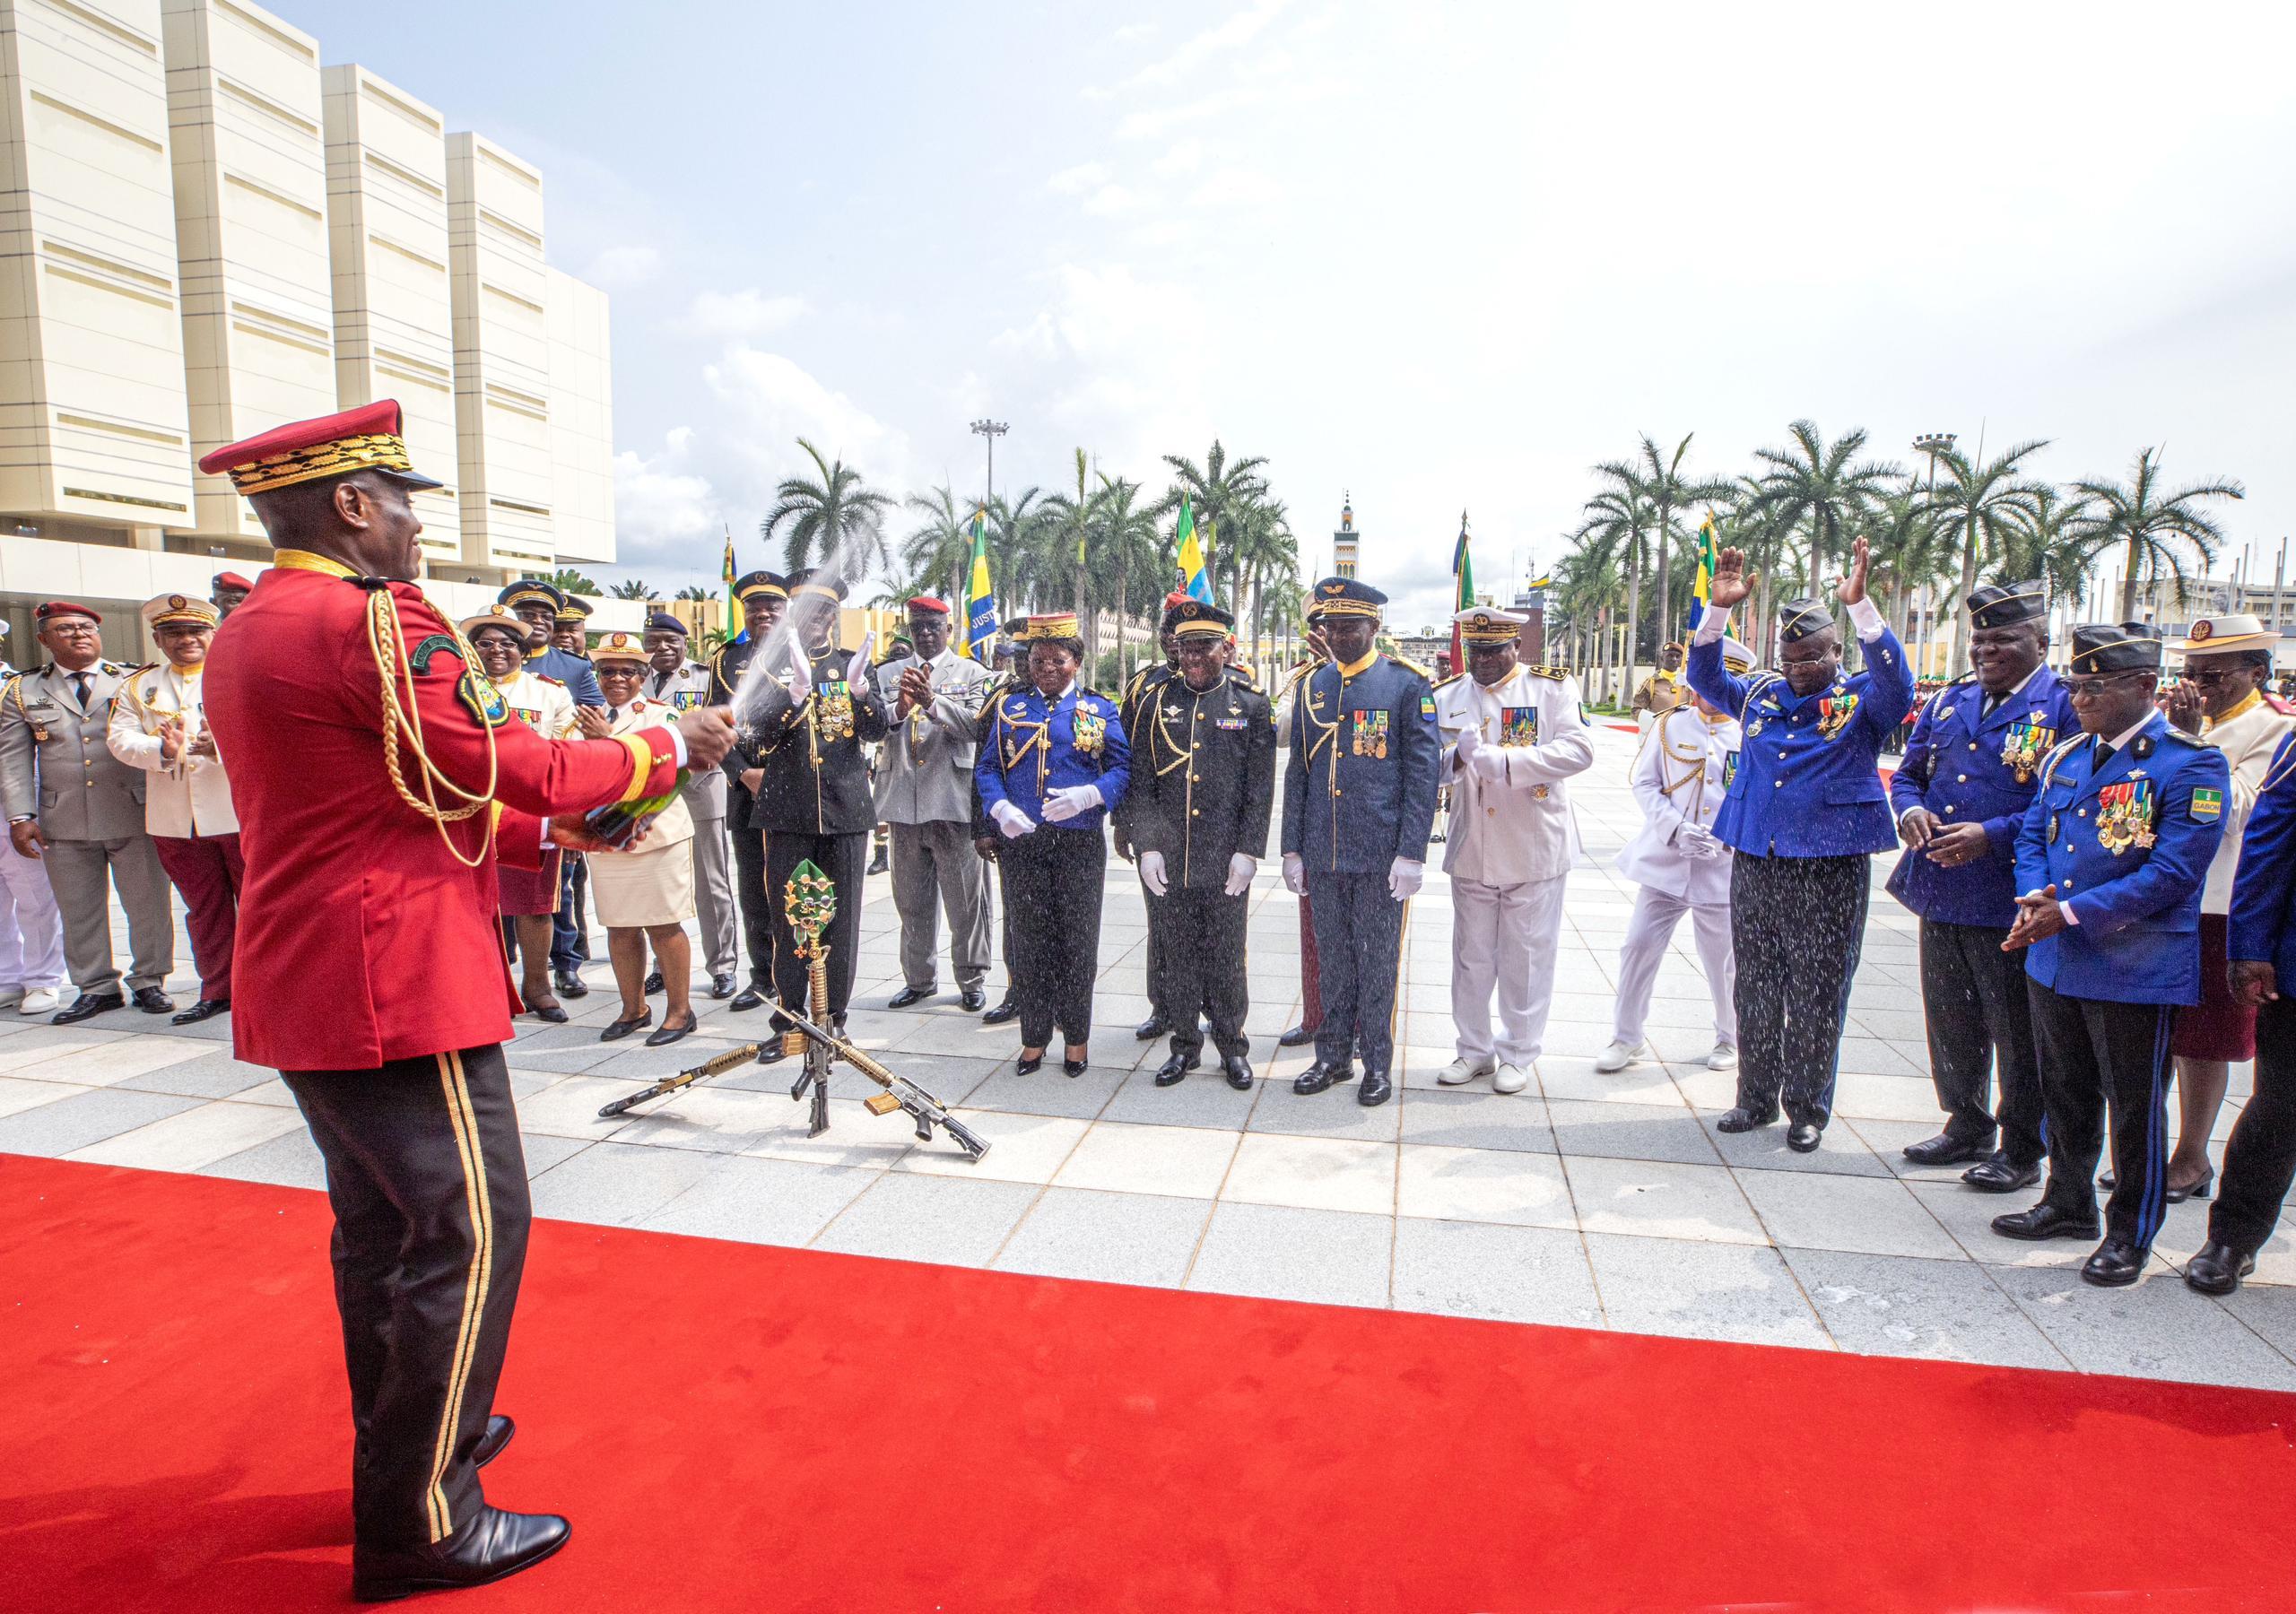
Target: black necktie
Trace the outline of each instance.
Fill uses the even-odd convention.
[[[1987,716],[2009,699],[2009,691],[2005,691],[1987,695],[1981,715]]]
[[[2115,748],[2100,737],[2095,741],[2092,772],[2102,770],[2115,753]]]
[[[607,712],[610,722],[618,721],[619,712],[619,707],[614,706],[609,706]]]
[[[91,693],[91,683],[89,676],[85,672],[72,673],[72,681],[77,702],[83,709],[88,706]]]

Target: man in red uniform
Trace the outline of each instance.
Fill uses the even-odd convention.
[[[553,742],[516,721],[448,620],[411,580],[421,568],[411,490],[439,485],[413,473],[400,435],[398,405],[389,401],[282,429],[204,456],[202,471],[230,473],[274,543],[274,564],[216,634],[205,676],[206,717],[230,768],[247,872],[240,905],[233,1033],[239,1058],[280,1068],[326,1160],[336,1226],[332,1247],[353,1415],[354,1595],[368,1601],[480,1584],[524,1569],[565,1542],[565,1520],[489,1507],[476,1473],[511,1434],[490,1410],[518,1286],[530,1210],[522,1153],[503,1053],[517,1002],[496,929],[496,855],[535,865],[545,817],[672,791],[681,765],[715,767],[734,738],[725,713],[698,708],[668,727],[609,739]]]

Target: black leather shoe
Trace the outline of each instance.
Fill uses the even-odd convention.
[[[689,1011],[683,1025],[673,1026],[665,1020],[662,1026],[647,1037],[645,1046],[653,1047],[667,1046],[683,1038],[698,1028],[698,1017]]]
[[[755,1063],[761,1065],[778,1063],[787,1056],[787,1049],[782,1036],[779,1032],[770,1032],[760,1046],[760,1050],[755,1058]]]
[[[2209,1197],[2216,1174],[2213,1166],[2204,1176],[2194,1183],[2184,1187],[2167,1187],[2164,1192],[2164,1202],[2172,1204],[2184,1202],[2188,1200],[2206,1201]]]
[[[230,1004],[229,1000],[199,999],[192,1007],[173,1015],[171,1023],[177,1025],[189,1025],[198,1023],[230,1011]]]
[[[1335,1065],[1327,1065],[1319,1061],[1311,1064],[1294,1080],[1293,1089],[1296,1095],[1309,1096],[1323,1092],[1335,1084],[1353,1080],[1355,1072],[1351,1062]]]
[[[1016,999],[1009,996],[982,1015],[982,1023],[992,1025],[1006,1023],[1017,1018],[1020,1011]]]
[[[642,994],[648,996],[661,994],[666,989],[663,973],[657,968],[647,976],[642,986]]]
[[[1917,1166],[1939,1167],[1984,1160],[1994,1153],[1992,1136],[1961,1138],[1948,1132],[1906,1146],[1901,1151],[1904,1158]]]
[[[1222,1059],[1222,1068],[1228,1084],[1238,1090],[1248,1091],[1255,1086],[1255,1074],[1248,1060],[1243,1055],[1229,1055]]]
[[[552,1024],[566,1024],[570,1018],[567,1011],[558,1004],[552,1003],[548,1005],[529,1006],[526,1011],[537,1020]]]
[[[1990,1222],[1994,1232],[2003,1237],[2027,1241],[2039,1241],[2057,1238],[2096,1238],[2102,1229],[2096,1214],[2066,1210],[2045,1200],[2025,1211],[1997,1216]]]
[[[1071,1059],[1064,1057],[1062,1063],[1063,1072],[1069,1078],[1077,1078],[1085,1073],[1089,1067],[1089,1057],[1082,1059]]]
[[[888,1008],[895,1010],[902,1009],[927,1000],[937,994],[937,985],[920,987],[904,985],[903,989],[895,994],[888,1002]]]
[[[1731,1109],[1716,1121],[1717,1131],[1727,1133],[1739,1133],[1752,1131],[1775,1123],[1779,1118],[1779,1111],[1774,1107],[1757,1111],[1742,1106]]]
[[[2003,1193],[2020,1191],[2039,1184],[2042,1174],[2039,1162],[2022,1167],[2013,1165],[2005,1154],[1997,1152],[1961,1173],[1961,1181],[1979,1192]]]
[[[557,1515],[517,1514],[482,1505],[480,1511],[445,1540],[430,1545],[392,1549],[354,1546],[352,1590],[355,1600],[368,1602],[392,1601],[425,1592],[473,1587],[501,1580],[542,1561],[564,1545],[571,1534],[568,1521]]]
[[[2083,1280],[2098,1287],[2126,1287],[2136,1283],[2144,1272],[2149,1251],[2120,1239],[2107,1239],[2083,1263],[2080,1272]]]
[[[483,1468],[495,1459],[507,1445],[516,1432],[516,1425],[507,1415],[491,1414],[486,1428],[474,1451],[474,1466]]]
[[[2109,1193],[2117,1188],[2117,1176],[2112,1170],[2107,1169],[2100,1174],[2097,1179],[2097,1185]]]
[[[653,1020],[653,1011],[649,1004],[636,1017],[616,1019],[602,1030],[599,1040],[605,1042],[619,1041],[650,1025]]]
[[[961,1003],[963,1010],[969,1012],[979,1012],[984,1009],[987,1001],[985,990],[977,985],[961,988]]]
[[[152,1014],[173,1014],[176,1009],[174,1000],[158,986],[147,986],[135,990],[131,999],[133,1005],[141,1011]]]
[[[569,971],[554,972],[552,983],[554,992],[561,997],[578,998],[587,996],[589,989],[578,975]]]
[[[1167,1035],[1170,1028],[1168,1021],[1161,1015],[1153,1015],[1135,1027],[1135,1037],[1142,1041],[1150,1041]]]
[[[89,1019],[98,1014],[124,1008],[126,1001],[121,993],[114,992],[99,994],[82,994],[73,1004],[51,1016],[50,1024],[67,1025]]]
[[[2256,1264],[2253,1255],[2237,1252],[2230,1246],[2213,1240],[2205,1244],[2189,1259],[2183,1276],[2187,1286],[2197,1291],[2216,1296],[2230,1295],[2238,1289],[2241,1279],[2254,1272]]]
[[[887,872],[889,868],[888,857],[885,849],[880,846],[876,850],[870,863],[865,871],[865,875],[875,875]]]
[[[1016,1074],[1024,1075],[1034,1073],[1042,1067],[1044,1054],[1039,1054],[1034,1056],[1024,1054],[1017,1056],[1014,1068]]]
[[[1790,1125],[1787,1137],[1787,1147],[1795,1152],[1806,1154],[1816,1151],[1822,1143],[1822,1129],[1813,1123],[1799,1122]]]
[[[1358,1105],[1368,1107],[1384,1104],[1393,1094],[1393,1084],[1385,1071],[1367,1070],[1358,1091]]]
[[[1183,1080],[1188,1072],[1198,1067],[1201,1054],[1195,1050],[1185,1053],[1175,1052],[1154,1073],[1153,1081],[1158,1088],[1175,1085]]]
[[[709,994],[713,999],[721,1001],[734,997],[737,989],[734,976],[728,972],[712,975]]]
[[[1290,1047],[1303,1046],[1314,1041],[1317,1029],[1303,1023],[1282,1032],[1277,1038],[1278,1046]]]
[[[761,1006],[768,1001],[765,995],[755,985],[745,988],[734,997],[729,1006],[731,1012],[745,1012]]]

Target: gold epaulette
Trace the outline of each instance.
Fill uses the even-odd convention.
[[[539,681],[563,689],[567,687],[563,681],[545,674],[535,673],[531,674]]]
[[[1388,655],[1387,659],[1424,680],[1432,681],[1433,673],[1431,670],[1399,655]]]
[[[1559,681],[1570,676],[1568,668],[1548,665],[1524,664],[1524,670],[1535,676]]]
[[[1432,687],[1436,690],[1439,690],[1460,681],[1465,675],[1462,673],[1455,673],[1434,683]]]

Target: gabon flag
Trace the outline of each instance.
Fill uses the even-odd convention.
[[[1472,571],[1467,513],[1463,509],[1461,527],[1455,545],[1452,570],[1455,579],[1454,613],[1465,611],[1474,603],[1474,589]],[[1462,631],[1454,616],[1451,638],[1451,656],[1454,673],[1465,672],[1465,664]]]

